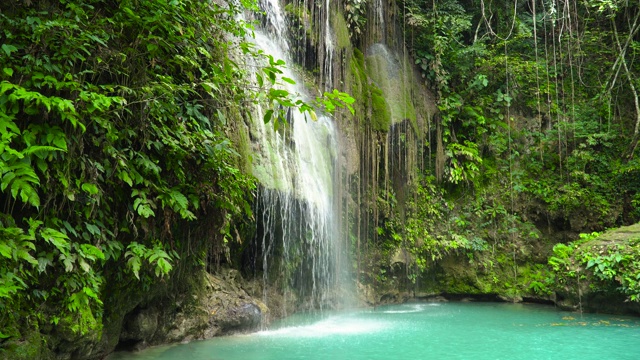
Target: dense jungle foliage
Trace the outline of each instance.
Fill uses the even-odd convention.
[[[245,196],[255,185],[240,169],[242,164],[228,134],[227,117],[237,119],[244,115],[243,104],[254,100],[243,84],[242,71],[233,60],[231,35],[243,36],[245,25],[234,18],[240,9],[195,1],[6,1],[0,7],[1,48],[0,123],[2,134],[0,153],[2,208],[0,215],[0,338],[16,337],[20,328],[39,323],[62,324],[81,334],[101,327],[102,297],[106,281],[149,284],[151,276],[167,276],[180,258],[191,257],[202,262],[208,248],[220,245],[225,235],[209,234],[210,243],[193,241],[179,226],[185,221],[214,221],[208,211],[222,212],[221,219],[250,212]],[[245,54],[251,49],[242,42]]]
[[[229,230],[232,217],[251,217],[250,201],[255,184],[248,171],[249,155],[237,153],[246,139],[239,138],[244,120],[251,118],[252,103],[272,104],[263,121],[281,122],[286,109],[298,109],[315,117],[313,107],[276,86],[293,80],[281,77],[283,62],[255,50],[250,40],[252,25],[238,19],[242,11],[258,9],[253,1],[220,4],[193,0],[171,1],[139,0],[84,0],[3,2],[0,6],[0,126],[2,137],[0,144],[0,342],[21,337],[20,330],[54,325],[81,334],[101,330],[104,294],[109,282],[111,287],[148,289],[153,280],[176,273],[175,267],[203,266],[209,257],[224,261],[228,241],[237,239]],[[315,104],[329,111],[354,100],[338,91],[328,93]],[[253,72],[257,81],[251,82]]]
[[[412,185],[411,195],[403,205],[387,194],[378,195],[382,215],[376,234],[379,238],[375,260],[381,269],[375,280],[384,282],[401,275],[410,279],[409,289],[435,276],[433,270],[439,266],[451,274],[445,292],[509,294],[513,299],[522,294],[546,296],[563,287],[557,280],[571,270],[546,264],[554,244],[580,240],[578,236],[636,222],[640,219],[640,162],[638,154],[640,115],[638,96],[640,7],[633,1],[602,0],[576,1],[567,0],[519,1],[451,0],[418,1],[402,0],[398,11],[403,18],[404,42],[427,85],[434,91],[439,110],[424,152],[430,165]],[[635,301],[640,294],[636,288],[638,263],[632,255],[624,261],[630,265],[608,278],[615,289]],[[475,269],[464,276],[476,286],[458,286],[455,273],[465,266]],[[468,265],[451,267],[441,261],[449,255]],[[405,274],[394,273],[394,263],[406,263]],[[356,13],[358,2],[349,2],[348,12]],[[584,261],[585,273],[598,269]]]

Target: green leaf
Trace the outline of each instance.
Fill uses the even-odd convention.
[[[84,270],[85,273],[87,273],[91,272],[91,267],[84,259],[80,259],[79,262],[80,267]]]
[[[49,152],[58,151],[64,151],[64,149],[58,148],[51,146],[39,146],[35,145],[29,147],[23,151],[24,156],[25,155],[30,155],[36,153],[44,153],[46,156]]]
[[[10,77],[14,75],[13,74],[14,72],[12,68],[3,68],[3,72]]]
[[[161,276],[169,274],[172,269],[172,265],[165,259],[163,258],[159,258],[157,262],[156,271],[156,276]]]
[[[130,187],[133,186],[133,182],[131,178],[128,173],[124,171],[120,171],[119,173],[118,171],[118,178],[119,178],[130,186]]]
[[[269,91],[269,95],[274,98],[276,99],[281,98],[285,98],[289,96],[289,92],[285,90],[281,89],[277,89],[271,88]]]
[[[13,52],[15,52],[18,50],[15,46],[7,44],[3,44],[1,47],[7,56],[11,56],[12,51]]]
[[[12,247],[3,242],[0,242],[0,255],[1,255],[7,258],[12,258]]]
[[[67,256],[63,254],[61,254],[60,257],[62,260],[65,267],[65,270],[66,272],[70,272],[74,270],[75,255],[71,255]]]
[[[282,80],[290,84],[295,85],[296,83],[293,79],[286,77],[282,77]]]
[[[91,260],[97,260],[95,259],[105,260],[105,255],[102,251],[102,250],[95,246],[90,244],[82,244],[81,247],[82,252],[83,252],[85,257]]]
[[[50,228],[44,228],[40,233],[43,239],[49,243],[55,246],[55,248],[63,254],[68,256],[71,248],[69,242],[68,243],[69,238],[63,233],[57,230]]]
[[[52,265],[52,260],[46,257],[40,257],[37,259],[38,263],[38,272],[41,273],[46,271],[46,267]]]
[[[274,111],[271,109],[267,110],[267,111],[264,116],[264,122],[265,124],[272,120],[271,119],[273,115]]]
[[[217,113],[218,119],[219,119],[221,124],[226,126],[227,120],[223,112],[221,112],[218,108]]]
[[[99,236],[101,235],[101,231],[99,227],[93,224],[87,223],[85,223],[85,225],[87,229],[91,234],[95,236]]]
[[[204,82],[200,85],[209,93],[218,92],[219,90],[219,88],[217,84],[210,82]]]
[[[98,188],[95,184],[87,183],[83,183],[81,187],[82,190],[90,194],[91,195],[96,195],[98,192]]]
[[[38,265],[38,261],[27,251],[23,248],[16,251],[16,254],[18,258],[26,261],[33,265]]]
[[[141,267],[141,258],[135,255],[130,255],[132,256],[128,259],[127,264],[130,269],[138,280],[140,280],[139,273],[139,271]],[[124,255],[127,256],[127,254],[131,254],[132,253],[128,252]]]
[[[83,287],[83,292],[89,297],[95,300],[100,304],[102,304],[102,302],[97,295],[94,290],[88,287]]]
[[[179,207],[184,209],[189,207],[188,206],[188,199],[180,192],[176,190],[172,189],[170,193],[171,198],[172,198]]]

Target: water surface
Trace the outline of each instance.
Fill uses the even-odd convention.
[[[284,360],[303,359],[307,360],[444,359],[640,359],[640,318],[563,312],[547,306],[500,303],[453,303],[422,303],[399,305],[342,313],[298,314],[276,323],[268,330],[246,335],[238,335],[178,345],[158,347],[136,353],[121,353],[110,356],[110,360],[184,359],[193,360]]]

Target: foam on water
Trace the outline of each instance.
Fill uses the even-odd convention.
[[[379,320],[342,317],[332,317],[309,325],[299,326],[293,326],[267,331],[258,332],[257,335],[264,336],[304,337],[323,337],[335,335],[344,335],[373,333],[387,329],[390,325],[388,322]]]
[[[430,303],[426,304],[420,304],[408,305],[402,306],[404,307],[400,309],[388,310],[381,311],[382,313],[393,314],[413,313],[418,312],[425,311],[428,307],[435,306],[440,306],[440,304],[436,303]]]

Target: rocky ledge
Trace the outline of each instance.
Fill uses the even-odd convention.
[[[220,275],[202,274],[202,290],[195,294],[189,294],[179,297],[168,305],[166,299],[138,307],[125,318],[117,349],[122,350],[138,350],[151,345],[180,342],[188,342],[194,340],[207,339],[217,336],[257,330],[269,318],[269,309],[260,301],[249,295],[241,285],[243,281],[236,270],[225,270]]]

